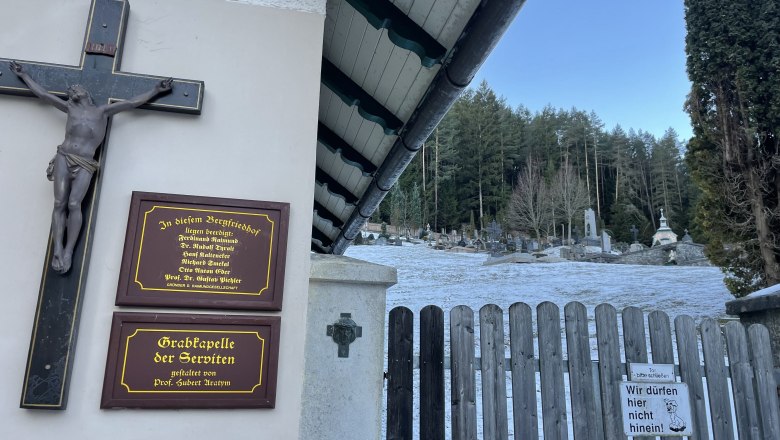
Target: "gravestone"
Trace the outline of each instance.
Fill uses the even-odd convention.
[[[629,248],[629,252],[637,252],[642,251],[646,248],[645,247],[643,244],[634,242],[636,243],[632,243]]]
[[[494,219],[489,225],[487,229],[489,237],[488,248],[493,256],[499,255],[500,251],[500,245],[498,241],[500,236],[502,232],[502,228],[501,228]]]
[[[588,208],[584,213],[585,237],[598,239],[599,237],[597,231],[595,213],[592,208]]]
[[[605,231],[602,231],[602,251],[607,253],[611,252],[612,248],[611,243],[611,238],[609,234]]]
[[[517,252],[518,248],[517,248],[515,239],[510,236],[507,241],[506,248],[507,252]]]

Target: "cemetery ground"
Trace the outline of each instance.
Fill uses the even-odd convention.
[[[533,308],[545,301],[554,302],[562,311],[565,304],[576,300],[586,306],[588,314],[588,329],[592,359],[597,357],[595,309],[599,304],[610,303],[618,310],[631,306],[638,307],[646,315],[659,309],[671,316],[689,315],[699,324],[703,318],[713,318],[723,322],[735,319],[725,313],[725,303],[733,298],[723,283],[723,275],[717,267],[655,266],[574,262],[482,265],[489,258],[487,253],[459,253],[436,250],[425,243],[415,244],[404,242],[402,246],[352,246],[346,251],[346,256],[398,268],[398,283],[387,291],[387,312],[398,306],[408,307],[417,316],[426,305],[435,305],[444,309],[444,329],[449,328],[449,311],[458,305],[466,305],[476,312],[486,304],[496,304],[507,314],[511,304],[518,302],[529,304]],[[414,327],[414,353],[419,354],[419,330]],[[475,341],[479,346],[479,322],[475,321]],[[481,394],[480,372],[477,372],[477,396]],[[419,389],[415,386],[415,408],[419,407]],[[450,427],[450,407],[446,406],[446,426]],[[569,438],[573,438],[572,424],[568,423]],[[449,370],[444,384],[449,389]],[[478,425],[479,437],[483,435],[482,426]],[[419,370],[415,370],[415,384],[418,380]],[[478,398],[478,411],[481,412],[481,403]],[[509,438],[513,438],[510,422]],[[536,326],[536,311],[532,317]],[[415,427],[415,439],[420,434]],[[416,410],[414,416],[417,421],[418,414]],[[505,330],[505,339],[510,333]]]
[[[645,314],[655,310],[663,310],[671,316],[686,314],[698,320],[707,317],[726,320],[725,303],[733,298],[723,283],[723,273],[716,267],[654,266],[577,262],[483,265],[489,256],[485,253],[456,253],[435,250],[425,244],[405,244],[401,246],[350,246],[344,255],[374,263],[396,267],[398,271],[398,284],[388,289],[387,310],[402,305],[415,311],[431,303],[447,310],[458,305],[466,305],[476,310],[486,304],[497,304],[505,310],[514,302],[521,301],[533,305],[549,300],[561,307],[572,301],[580,301],[591,313],[598,304],[609,303],[619,309],[629,306],[639,307]]]

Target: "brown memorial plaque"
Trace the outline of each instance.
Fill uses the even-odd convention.
[[[117,295],[116,305],[167,306],[231,309],[281,310],[290,204],[282,203],[150,193],[133,192]]]
[[[136,313],[114,312],[103,390],[101,408],[125,407],[134,408],[274,408],[278,362],[280,318],[266,316]]]

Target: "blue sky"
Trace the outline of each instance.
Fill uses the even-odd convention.
[[[484,79],[497,94],[504,97],[512,108],[523,104],[534,113],[549,104],[556,108],[594,111],[603,121],[608,131],[619,123],[624,129],[641,129],[659,137],[671,126],[683,141],[691,137],[690,119],[682,109],[690,87],[685,68],[685,28],[683,0],[597,0],[589,2],[574,0],[528,0],[513,23],[471,84],[475,87]]]

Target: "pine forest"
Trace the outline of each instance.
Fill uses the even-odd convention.
[[[553,238],[570,238],[582,233],[583,211],[589,207],[595,210],[600,229],[606,229],[616,242],[631,243],[633,226],[639,229],[639,240],[649,245],[651,237],[656,230],[661,209],[675,230],[691,229],[691,235],[696,234],[689,215],[698,193],[682,158],[685,146],[671,127],[659,138],[642,130],[624,129],[619,126],[607,130],[597,114],[576,109],[565,110],[548,107],[534,114],[522,106],[513,109],[484,82],[475,90],[469,89],[454,105],[383,202],[373,221],[397,225],[413,234],[419,234],[429,227],[433,231],[483,231],[494,220],[506,231],[543,241]]]
[[[599,229],[607,231],[618,245],[632,242],[636,227],[639,241],[648,245],[659,224],[661,209],[674,232],[688,232],[695,242],[705,244],[708,259],[723,270],[727,287],[737,298],[780,282],[780,102],[780,15],[777,0],[685,0],[687,73],[692,87],[684,106],[691,119],[694,137],[683,142],[671,127],[661,137],[638,129],[608,128],[593,111],[547,107],[534,113],[522,106],[513,109],[485,83],[465,92],[450,110],[382,204],[375,220],[389,222],[412,234],[427,230],[484,231],[490,222],[496,221],[504,231],[543,241],[575,238],[584,222],[583,210],[594,209]]]

